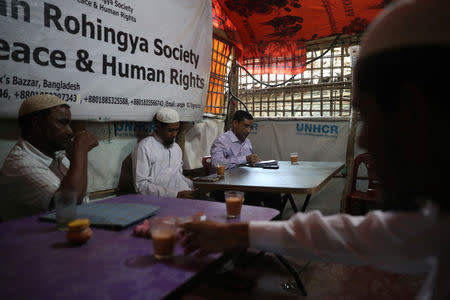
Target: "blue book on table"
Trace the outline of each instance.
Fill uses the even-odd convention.
[[[77,206],[77,218],[86,218],[90,219],[90,223],[92,226],[112,228],[113,229],[122,229],[140,221],[153,215],[159,210],[159,207],[147,204],[110,202],[106,203],[100,202],[92,202],[90,203],[82,204]],[[55,222],[56,220],[55,211],[52,212],[39,217],[40,220],[51,221]]]

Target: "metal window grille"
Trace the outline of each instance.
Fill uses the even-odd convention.
[[[251,78],[244,70],[240,69],[239,74],[239,97],[247,106],[250,112],[255,117],[281,118],[286,117],[345,117],[350,115],[351,83],[352,77],[351,60],[348,47],[352,45],[346,43],[335,47],[321,58],[308,65],[303,73],[296,75],[293,80],[279,87],[266,87]],[[282,74],[261,74],[255,76],[258,80],[270,84],[279,84],[293,76]],[[307,61],[317,57],[327,50],[330,44],[321,43],[307,48]],[[243,109],[243,105],[239,104],[239,109]]]
[[[225,106],[225,92],[228,88],[227,77],[230,67],[230,61],[231,47],[228,43],[213,37],[212,48],[212,55],[209,86],[206,104],[204,109],[204,113],[218,115],[224,114]]]

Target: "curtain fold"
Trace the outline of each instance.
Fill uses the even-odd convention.
[[[224,30],[238,49],[238,61],[254,74],[274,73],[292,75],[304,71],[303,65],[306,61],[305,42],[338,34],[361,34],[370,22],[391,0],[213,0],[213,25],[218,28]]]

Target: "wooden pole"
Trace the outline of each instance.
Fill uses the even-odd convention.
[[[230,89],[235,96],[238,97],[238,69],[236,63],[235,47],[233,45],[232,50],[232,60],[230,76],[231,76]],[[232,99],[229,107],[229,111],[227,113],[228,119],[228,123],[224,125],[226,126],[225,131],[232,127],[232,119],[234,114],[237,109],[237,101],[234,99]]]
[[[184,157],[185,150],[185,146],[186,128],[187,122],[180,122],[180,126],[178,134],[176,138],[176,142],[180,147],[182,151],[183,156],[181,157]]]
[[[355,111],[351,106],[350,119],[350,131],[348,136],[346,156],[346,166],[347,170],[344,188],[342,195],[340,209],[341,213],[346,211],[346,200],[347,196],[350,192],[351,186],[352,184],[353,172],[355,148],[356,132],[358,120],[358,111]],[[352,93],[352,99],[353,97],[353,91]]]

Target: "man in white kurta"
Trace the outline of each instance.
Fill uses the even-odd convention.
[[[169,108],[165,108],[158,111],[154,118],[156,129],[152,135],[142,140],[135,148],[132,154],[133,170],[133,177],[135,189],[138,193],[156,196],[191,198],[193,191],[193,182],[182,174],[182,151],[178,144],[174,142],[176,136],[179,128],[179,118],[178,113],[174,110]]]

